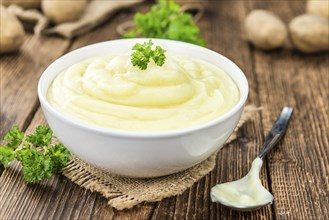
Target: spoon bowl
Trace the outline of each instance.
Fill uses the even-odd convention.
[[[263,186],[259,178],[259,172],[261,169],[263,163],[262,159],[257,157],[252,163],[252,167],[248,174],[242,178],[238,180],[231,182],[219,184],[212,188],[211,198],[213,202],[217,202],[228,207],[233,208],[237,210],[253,210],[267,205],[272,203],[274,198],[272,194]]]

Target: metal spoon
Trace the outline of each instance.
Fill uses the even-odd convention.
[[[211,198],[213,202],[217,202],[229,208],[241,211],[250,211],[262,208],[263,207],[272,203],[274,198],[272,194],[267,190],[263,186],[259,178],[259,173],[262,167],[263,159],[266,155],[275,145],[283,135],[287,127],[293,111],[292,107],[284,106],[279,116],[268,134],[265,139],[265,141],[257,157],[253,162],[252,167],[248,174],[240,180],[216,185],[211,190]]]

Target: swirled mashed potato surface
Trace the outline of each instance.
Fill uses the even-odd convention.
[[[201,60],[167,55],[165,63],[161,68],[151,61],[146,70],[141,70],[137,67],[132,66],[129,54],[125,55],[109,56],[91,58],[73,65],[58,75],[52,83],[47,93],[47,100],[59,111],[69,116],[97,126],[130,131],[152,131],[171,130],[199,125],[210,121],[224,114],[236,105],[239,100],[239,90],[233,81],[224,71],[213,65]]]

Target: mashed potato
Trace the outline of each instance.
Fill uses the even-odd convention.
[[[199,60],[168,55],[164,65],[160,67],[156,65],[151,61],[146,70],[141,70],[137,67],[132,66],[129,54],[113,56],[96,57],[78,63],[70,67],[58,75],[54,80],[47,93],[47,100],[59,111],[86,123],[108,128],[130,131],[153,131],[170,130],[189,127],[205,123],[222,115],[235,106],[239,100],[239,90],[231,78],[220,69],[209,63]]]

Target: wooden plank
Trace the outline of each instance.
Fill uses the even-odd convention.
[[[0,137],[3,137],[4,133],[14,124],[16,124],[22,128],[26,128],[32,117],[38,107],[37,90],[37,84],[40,76],[45,68],[54,60],[65,52],[69,44],[69,41],[64,39],[48,37],[34,37],[30,34],[27,34],[23,45],[21,49],[18,53],[3,55],[1,55],[0,64],[0,110],[1,114],[0,119]]]
[[[1,139],[8,130],[15,124],[24,130],[26,129],[38,107],[37,88],[38,79],[48,64],[64,53],[69,44],[69,41],[56,38],[34,37],[30,34],[26,34],[23,45],[19,52],[10,54],[5,54],[1,55],[0,64],[0,135]],[[4,168],[0,165],[0,176]]]
[[[270,98],[271,102],[264,110],[263,119],[265,124],[269,124],[282,105],[289,104],[295,107],[295,110],[292,123],[284,141],[276,152],[269,156],[269,166],[271,177],[272,189],[277,199],[275,203],[275,207],[278,219],[292,218],[293,219],[318,219],[319,216],[324,216],[328,211],[329,204],[328,201],[328,174],[329,170],[328,163],[329,148],[328,141],[328,55],[323,55],[323,61],[319,62],[321,58],[316,59],[298,54],[289,54],[281,55],[274,60],[263,54],[257,57],[257,73],[259,73],[259,80],[261,87],[261,92],[260,96],[264,105]],[[273,93],[275,87],[277,92]],[[314,78],[314,74],[319,75]]]
[[[329,124],[328,113],[329,107],[328,103],[329,97],[328,91],[329,75],[329,54],[305,55],[295,51],[279,50],[271,52],[264,52],[255,50],[255,69],[259,86],[259,96],[264,109],[262,116],[265,131],[269,129],[278,112],[283,105],[289,104],[295,107],[295,111],[285,138],[268,158],[268,165],[272,191],[275,197],[274,212],[276,219],[324,219],[329,210],[329,202],[328,175],[329,171],[328,160],[329,151],[328,136]],[[266,3],[266,7],[279,14],[285,21],[289,21],[295,16],[304,12],[305,2],[291,1],[284,1],[276,2]],[[256,1],[253,7],[259,8],[260,1]]]

